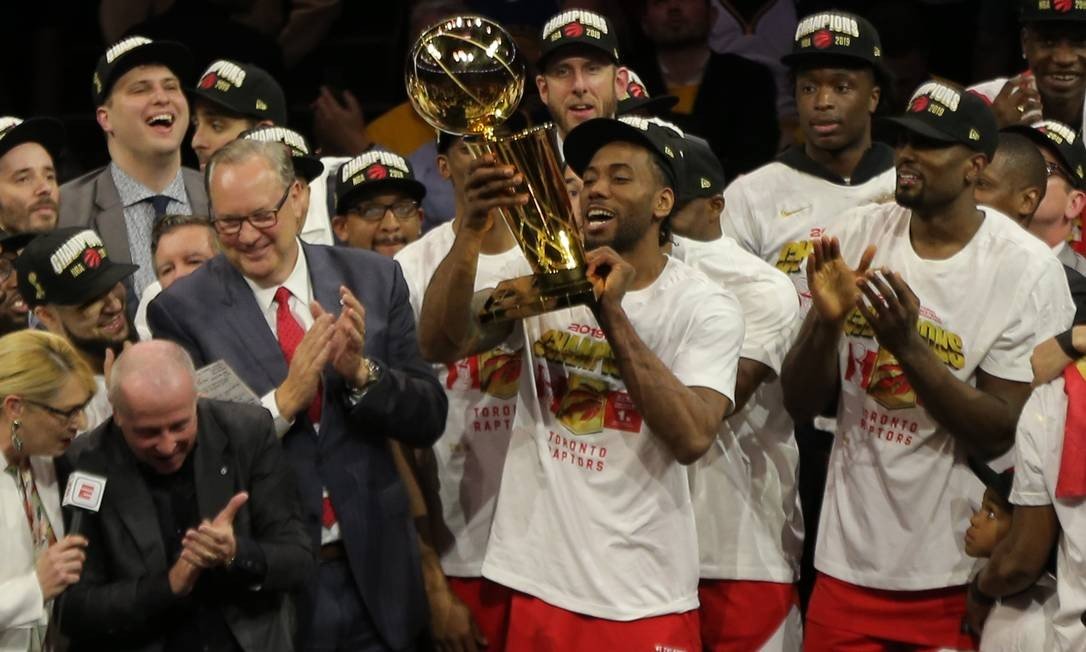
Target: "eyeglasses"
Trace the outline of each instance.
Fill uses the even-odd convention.
[[[419,204],[413,200],[401,200],[390,204],[382,204],[374,202],[366,202],[346,210],[347,216],[355,216],[369,222],[376,222],[382,220],[387,212],[391,211],[394,217],[402,221],[418,218]]]
[[[265,229],[273,227],[277,224],[279,214],[286,202],[293,184],[289,184],[274,209],[257,211],[247,216],[236,217],[232,216],[214,217],[212,224],[219,235],[233,235],[239,233],[243,223],[248,222],[254,229]]]
[[[82,414],[88,404],[85,403],[69,410],[63,410],[56,408],[44,403],[28,399],[23,399],[28,403],[44,410],[55,417],[59,419],[66,424],[71,424]]]

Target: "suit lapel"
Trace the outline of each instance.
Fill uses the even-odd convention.
[[[186,168],[182,168],[183,180],[190,207],[193,215],[209,215],[209,203],[205,192],[203,189],[203,177],[199,172]]]
[[[218,259],[217,271],[223,288],[222,305],[223,313],[221,317],[233,332],[241,351],[247,351],[255,361],[265,376],[267,383],[272,387],[278,386],[287,375],[287,366],[278,342],[269,327],[251,289],[242,276],[223,256]],[[254,391],[260,392],[255,386]]]
[[[234,482],[231,465],[225,454],[227,439],[215,421],[208,416],[206,410],[198,408],[198,436],[197,445],[194,451],[194,474],[200,518],[213,519],[234,494]]]
[[[111,419],[109,429],[102,434],[106,440],[105,450],[108,482],[106,490],[115,511],[137,545],[141,558],[150,570],[168,567],[156,513],[156,509],[133,456],[129,451],[118,428]]]
[[[343,276],[335,267],[327,249],[303,243],[301,253],[305,255],[308,268],[310,282],[313,289],[314,298],[325,311],[337,316],[340,311],[339,296],[339,290]]]
[[[112,177],[110,167],[106,165],[95,184],[95,203],[100,212],[96,217],[93,226],[101,237],[111,259],[120,262],[131,263],[131,258],[122,203]]]

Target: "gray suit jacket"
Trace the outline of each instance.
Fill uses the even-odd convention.
[[[60,186],[60,205],[58,226],[87,226],[99,233],[111,259],[120,262],[131,263],[131,257],[127,232],[121,200],[108,166],[84,174]],[[209,215],[209,204],[202,176],[198,171],[182,167],[183,180],[193,215]]]
[[[1063,265],[1072,269],[1085,276],[1086,276],[1086,258],[1073,250],[1069,244],[1065,244],[1058,254],[1058,258]]]
[[[315,571],[315,549],[302,521],[297,486],[275,434],[270,414],[261,407],[203,399],[199,400],[197,444],[193,450],[196,497],[200,518],[214,518],[236,492],[246,490],[251,496],[235,517],[234,530],[239,547],[232,569],[205,571],[199,582],[211,581],[221,596],[221,614],[241,648],[247,652],[291,652],[293,620],[288,592],[299,590]],[[87,513],[82,529],[89,542],[81,580],[65,592],[56,605],[61,629],[71,639],[71,649],[155,652],[163,649],[163,629],[171,625],[171,613],[189,598],[178,598],[170,591],[166,573],[175,560],[167,558],[152,496],[118,427],[112,419],[77,440],[57,466],[62,472],[72,468],[102,475],[108,479],[99,513]],[[266,570],[261,578],[247,571],[258,566],[261,558]]]

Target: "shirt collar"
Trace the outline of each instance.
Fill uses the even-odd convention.
[[[776,160],[789,167],[841,186],[860,185],[878,176],[887,170],[894,167],[894,150],[882,142],[873,142],[870,148],[865,152],[853,172],[851,179],[847,181],[807,156],[802,145],[794,145],[779,155]]]
[[[115,162],[110,162],[110,172],[122,203],[126,207],[130,207],[156,195],[165,195],[177,203],[187,204],[188,200],[181,168],[180,167],[173,179],[162,192],[157,193],[145,186],[122,170]]]
[[[263,289],[250,279],[243,275],[244,279],[254,294],[258,305],[265,314],[273,307],[275,294],[279,287],[286,287],[297,300],[307,307],[311,301],[312,295],[305,253],[300,241],[298,241],[298,253],[295,265],[291,273],[282,284]]]

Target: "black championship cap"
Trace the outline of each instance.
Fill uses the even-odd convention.
[[[1047,120],[1031,125],[1014,125],[1003,130],[1020,134],[1028,138],[1040,147],[1046,148],[1055,154],[1066,169],[1071,184],[1077,189],[1086,190],[1086,149],[1075,130],[1063,123],[1051,120]]]
[[[38,236],[29,243],[16,260],[18,288],[25,302],[31,307],[47,304],[68,305],[80,305],[103,295],[138,269],[137,265],[113,262],[108,256],[100,237],[95,231],[81,227],[65,227]]]
[[[1019,17],[1021,23],[1081,21],[1086,21],[1086,5],[1078,0],[1020,0]]]
[[[797,25],[792,52],[781,58],[782,63],[793,68],[803,65],[817,65],[837,59],[853,60],[870,65],[884,80],[890,76],[884,62],[881,44],[878,33],[872,24],[862,17],[842,11],[824,11],[804,17]]]
[[[197,82],[191,93],[195,97],[200,98],[238,114],[259,120],[267,120],[277,125],[285,125],[287,121],[287,107],[284,92],[276,80],[266,71],[254,65],[233,62],[226,60],[217,60],[210,65]]]
[[[542,40],[541,53],[537,63],[537,69],[543,71],[550,56],[558,50],[569,46],[578,45],[597,50],[605,55],[615,64],[619,64],[618,40],[613,27],[605,17],[591,11],[576,9],[562,12],[550,18],[546,23],[542,31]]]
[[[978,478],[986,487],[990,489],[997,495],[1001,497],[1003,501],[1009,504],[1009,497],[1012,489],[1014,474],[1013,468],[1008,469],[1000,473],[998,473],[985,463],[978,460],[971,456],[968,456],[967,461],[971,469]]]
[[[667,95],[656,97],[651,97],[647,89],[637,74],[631,69],[627,68],[628,80],[625,91],[625,96],[618,101],[616,112],[619,116],[631,114],[654,116],[665,113],[673,107],[678,101],[677,96]]]
[[[302,177],[308,183],[319,177],[324,171],[324,163],[317,157],[312,155],[305,139],[300,133],[285,127],[275,126],[258,126],[240,133],[239,138],[266,142],[277,142],[285,145],[289,149],[296,175]]]
[[[984,154],[991,159],[998,145],[998,128],[993,114],[983,99],[958,87],[935,81],[929,81],[919,86],[912,96],[903,115],[880,120],[883,127],[888,126],[892,129],[904,129],[930,139],[951,144],[961,144]]]
[[[571,130],[563,144],[563,150],[566,161],[578,176],[582,176],[593,157],[600,148],[612,142],[630,142],[646,147],[659,157],[673,185],[679,177],[680,172],[678,160],[680,153],[677,140],[684,135],[673,126],[663,120],[634,116],[624,116],[618,119],[604,118],[595,118],[582,123]]]
[[[99,59],[94,72],[92,93],[95,106],[100,106],[104,103],[117,79],[133,68],[140,65],[156,64],[165,66],[170,70],[184,83],[190,76],[192,64],[191,55],[186,47],[179,43],[168,41],[156,41],[140,36],[131,36],[112,45]]]
[[[382,150],[371,150],[346,162],[339,168],[336,184],[337,212],[342,207],[347,207],[354,198],[363,193],[391,190],[403,192],[420,202],[427,192],[425,186],[415,179],[412,168],[406,159],[394,153]]]
[[[704,139],[688,134],[677,141],[680,151],[678,168],[679,172],[676,191],[677,199],[682,202],[719,195],[723,192],[726,182],[725,173],[719,159]]]
[[[18,145],[30,142],[38,143],[47,151],[54,160],[58,157],[65,141],[65,131],[63,125],[60,121],[50,118],[33,118],[22,120],[16,117],[6,116],[0,118],[0,157]]]

